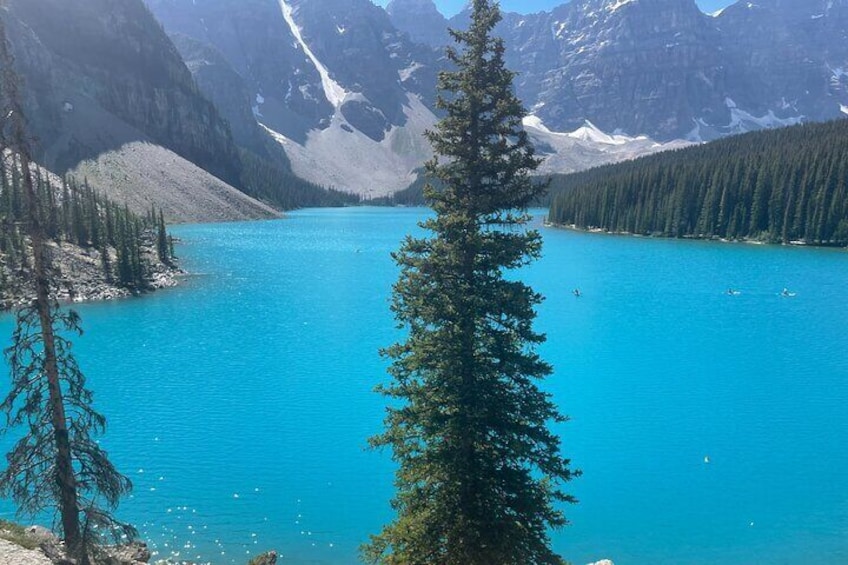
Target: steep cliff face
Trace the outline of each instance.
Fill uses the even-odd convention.
[[[179,45],[183,45],[181,35],[218,52],[241,77],[252,98],[253,119],[263,127],[269,137],[285,149],[296,173],[315,182],[367,193],[382,193],[404,187],[414,175],[413,170],[428,156],[428,147],[420,134],[436,120],[428,108],[434,101],[438,63],[435,49],[415,43],[392,26],[387,13],[367,0],[216,0],[195,3],[189,0],[147,0],[150,7]],[[190,58],[188,63],[203,91],[222,106],[220,79],[206,81]]]
[[[848,0],[762,0],[757,2],[740,2],[727,8],[714,21],[722,32],[722,49],[728,61],[727,90],[735,105],[761,115],[773,112],[778,114],[802,116],[808,120],[817,121],[838,117],[848,103]]]
[[[227,182],[236,183],[239,176],[237,150],[226,124],[212,104],[199,93],[179,54],[140,0],[8,0],[8,17],[11,41],[19,69],[27,85],[28,112],[44,154],[43,162],[57,172],[65,172],[83,160],[90,159],[131,141],[150,141],[168,148]]]
[[[228,123],[234,140],[236,144],[261,156],[267,156],[266,136],[254,118],[262,99],[260,95],[255,95],[241,76],[218,50],[193,38],[176,33],[171,38],[201,91],[215,106],[221,115]]]
[[[714,16],[701,13],[693,0],[575,0],[547,12],[525,15],[505,14],[498,31],[506,40],[508,64],[519,73],[515,87],[527,106],[553,130],[569,131],[589,121],[608,132],[619,130],[632,134],[645,134],[661,140],[680,138],[703,140],[751,130],[840,117],[848,106],[848,54],[846,0],[778,0],[740,1]],[[418,0],[398,2],[392,9],[393,22],[402,22],[414,18]],[[467,25],[467,12],[450,19],[449,26],[462,29]]]
[[[318,69],[312,64],[284,19],[280,2],[276,0],[211,0],[200,2],[189,0],[147,0],[148,5],[169,34],[191,38],[218,51],[241,77],[250,94],[257,118],[275,130],[285,132],[290,138],[302,141],[310,130],[327,126],[334,108],[324,96]],[[210,84],[198,78],[205,92],[209,94]]]
[[[448,27],[448,21],[439,11],[433,0],[391,0],[386,7],[386,11],[390,18],[393,25],[400,31],[407,33],[413,41],[434,47],[440,47],[447,44],[449,40]]]
[[[553,13],[549,24],[558,40],[559,66],[537,78],[541,86],[535,105],[537,115],[555,128],[569,130],[589,119],[606,132],[618,129],[634,133],[646,133],[664,138],[678,137],[692,128],[690,116],[695,112],[717,106],[720,100],[710,86],[722,82],[716,48],[718,38],[692,0],[643,0],[631,1],[589,0],[569,5],[562,13]]]
[[[559,131],[570,131],[583,125],[588,120],[606,132],[621,131],[666,139],[683,138],[693,127],[692,117],[724,108],[722,94],[724,75],[720,58],[718,32],[692,0],[575,0],[551,11],[528,15],[507,14],[497,30],[506,40],[508,64],[519,72],[516,89],[529,108],[550,128]],[[461,14],[450,21],[452,25],[463,26],[467,14]]]
[[[189,37],[217,49],[242,77],[254,96],[256,116],[261,123],[302,144],[310,130],[328,128],[338,110],[350,126],[376,141],[381,141],[392,126],[402,126],[407,121],[403,107],[409,91],[432,99],[436,72],[434,51],[414,43],[393,27],[385,11],[366,0],[212,0],[200,3],[189,0],[148,0],[148,4],[170,34]]]

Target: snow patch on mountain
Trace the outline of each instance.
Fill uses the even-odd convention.
[[[566,134],[572,138],[603,145],[624,145],[636,139],[621,135],[611,135],[607,134],[598,128],[591,122],[586,119],[585,125],[572,132]]]
[[[792,116],[785,118],[780,118],[775,115],[773,110],[769,110],[767,114],[759,117],[739,108],[732,99],[726,98],[725,103],[730,111],[731,117],[730,123],[721,129],[728,129],[730,133],[744,133],[759,129],[770,129],[795,125],[802,123],[805,116]]]
[[[694,143],[700,143],[714,140],[724,136],[740,134],[763,129],[771,129],[802,124],[806,119],[802,114],[780,118],[772,109],[760,117],[738,107],[734,101],[728,97],[725,101],[725,106],[729,109],[730,119],[726,124],[709,123],[703,118],[694,119],[694,128],[683,138]],[[795,103],[790,103],[783,96],[778,104],[780,110],[797,110]]]
[[[399,71],[399,78],[402,83],[408,80],[419,70],[424,67],[421,63],[417,62],[413,62],[410,66]]]
[[[844,114],[848,115],[848,106],[841,104],[840,105],[840,111]]]
[[[322,85],[326,98],[333,106],[337,108],[341,106],[347,97],[348,93],[341,85],[331,78],[327,67],[323,65],[304,40],[301,29],[294,20],[294,9],[284,0],[279,0],[279,2],[283,16],[298,44],[316,68],[320,76]]]
[[[301,144],[264,125],[267,132],[283,146],[291,162],[294,173],[314,183],[356,193],[366,198],[378,197],[393,193],[409,185],[416,177],[417,171],[432,154],[432,150],[423,135],[424,131],[433,127],[438,118],[414,95],[408,95],[404,110],[407,120],[404,126],[393,126],[382,141],[377,142],[349,125],[340,111],[335,113],[328,128],[309,131],[305,142]],[[646,136],[631,137],[618,132],[607,134],[589,122],[572,132],[552,132],[537,116],[531,115],[524,119],[524,127],[543,161],[538,173],[545,174],[579,171],[592,167],[631,159],[660,151],[692,145],[688,140],[677,140],[666,143],[659,143]]]
[[[643,141],[649,139],[645,136],[631,137],[623,134],[619,131],[609,134],[605,133],[591,122],[586,120],[584,125],[572,132],[554,132],[547,128],[539,117],[531,114],[527,116],[523,119],[523,124],[525,128],[537,130],[542,133],[554,136],[564,136],[598,145],[623,145],[636,141]]]
[[[539,174],[549,174],[578,171],[597,166],[629,160],[656,152],[684,147],[692,144],[689,140],[676,140],[665,143],[659,143],[644,135],[633,137],[619,133],[607,134],[589,122],[572,132],[557,132],[549,130],[538,116],[528,114],[523,121],[523,125],[543,162],[538,170]]]
[[[438,118],[414,95],[409,94],[403,111],[407,118],[404,126],[393,126],[382,141],[377,142],[349,125],[340,112],[336,112],[329,127],[310,131],[304,144],[300,144],[263,125],[270,135],[283,146],[291,162],[293,171],[300,177],[315,183],[359,194],[367,198],[378,197],[393,193],[408,186],[416,177],[416,170],[433,154],[422,133],[433,126]]]
[[[695,124],[694,128],[686,135],[684,139],[690,142],[695,143],[703,143],[705,140],[702,134],[701,129],[703,122],[702,120],[693,120]]]
[[[255,102],[251,107],[254,117],[260,120],[263,116],[261,112],[261,107],[265,102],[264,97],[258,92],[255,97]]]
[[[617,0],[615,4],[612,5],[607,8],[610,12],[614,12],[624,6],[633,2],[635,1],[633,0]]]

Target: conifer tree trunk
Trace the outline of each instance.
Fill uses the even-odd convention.
[[[65,538],[66,549],[69,555],[87,561],[83,554],[76,478],[74,472],[67,417],[60,380],[50,294],[51,279],[50,266],[38,198],[32,172],[31,154],[17,84],[13,72],[4,28],[0,27],[0,64],[4,65],[3,87],[10,106],[8,117],[10,121],[10,147],[13,153],[19,155],[26,214],[25,228],[32,247],[33,273],[36,307],[40,324],[44,358],[43,369],[48,384],[50,413],[56,449],[55,459],[57,490],[59,494],[58,506]]]
[[[80,556],[81,542],[79,514],[76,483],[73,467],[67,420],[60,382],[55,345],[55,338],[50,306],[50,268],[45,245],[45,239],[39,216],[38,204],[34,189],[29,159],[26,150],[19,146],[24,184],[24,194],[26,199],[29,219],[28,226],[28,234],[31,239],[36,302],[44,351],[44,370],[48,383],[51,418],[56,445],[56,478],[60,495],[59,507],[67,551],[71,556]]]

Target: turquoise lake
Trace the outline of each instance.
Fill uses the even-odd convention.
[[[542,385],[572,420],[556,428],[563,440],[563,451],[584,474],[565,487],[581,501],[566,510],[572,525],[552,534],[556,550],[575,565],[609,558],[617,565],[659,565],[848,563],[848,255],[845,251],[619,237],[543,228],[545,257],[519,275],[547,297],[536,324],[549,337],[541,352],[556,370]],[[385,401],[372,388],[387,379],[378,350],[401,337],[387,306],[397,271],[389,255],[427,212],[420,209],[351,208],[298,211],[276,222],[181,226],[172,231],[184,241],[176,250],[191,275],[181,287],[136,299],[78,306],[86,332],[74,349],[110,427],[102,443],[135,485],[134,495],[123,503],[119,515],[135,523],[159,553],[193,561],[242,565],[258,551],[274,548],[283,556],[281,564],[356,564],[357,547],[391,518],[392,464],[388,453],[366,450],[366,439],[381,429]],[[10,502],[0,500],[0,518],[14,515]],[[0,320],[0,336],[11,334],[9,317]],[[784,286],[796,294],[788,299],[779,295]]]

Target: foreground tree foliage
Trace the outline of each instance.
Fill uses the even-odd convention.
[[[438,156],[427,165],[428,174],[440,181],[441,189],[427,188],[427,196],[437,216],[422,223],[433,237],[407,239],[395,257],[402,273],[394,288],[393,310],[400,324],[410,330],[407,340],[386,350],[393,382],[381,391],[396,401],[387,411],[386,432],[372,439],[373,446],[391,448],[397,465],[395,508],[398,516],[362,550],[369,562],[390,564],[487,565],[561,564],[563,560],[551,550],[547,529],[567,524],[560,504],[575,501],[559,487],[575,475],[560,453],[560,440],[546,426],[566,420],[535,383],[552,371],[534,350],[545,338],[533,330],[534,308],[543,298],[528,286],[503,274],[540,257],[541,235],[526,228],[529,217],[525,209],[545,189],[528,176],[539,165],[520,122],[525,112],[512,90],[513,74],[504,67],[502,41],[491,36],[501,12],[490,0],[474,0],[471,26],[467,32],[451,32],[462,51],[448,49],[448,56],[458,70],[441,74],[440,85],[445,94],[438,102],[447,115],[428,136]]]
[[[104,536],[120,539],[134,534],[134,529],[115,520],[110,513],[131,486],[129,479],[117,472],[94,438],[105,429],[105,419],[92,408],[92,393],[86,388],[85,379],[71,353],[71,344],[64,333],[81,331],[76,313],[62,311],[51,295],[53,276],[45,222],[56,211],[40,204],[18,86],[3,26],[0,20],[0,99],[3,119],[0,148],[3,155],[11,155],[19,161],[22,212],[20,227],[31,248],[34,300],[17,311],[13,343],[6,351],[11,371],[11,387],[0,408],[7,417],[3,433],[22,425],[27,431],[7,455],[7,467],[0,475],[0,491],[14,500],[20,512],[31,515],[55,509],[69,555],[83,565],[89,563]]]
[[[843,119],[828,123],[803,125],[779,130],[758,132],[720,140],[701,146],[651,156],[629,162],[556,178],[551,191],[557,193],[551,204],[550,219],[555,223],[612,231],[672,237],[751,239],[775,243],[800,242],[819,245],[848,246],[848,120]]]

